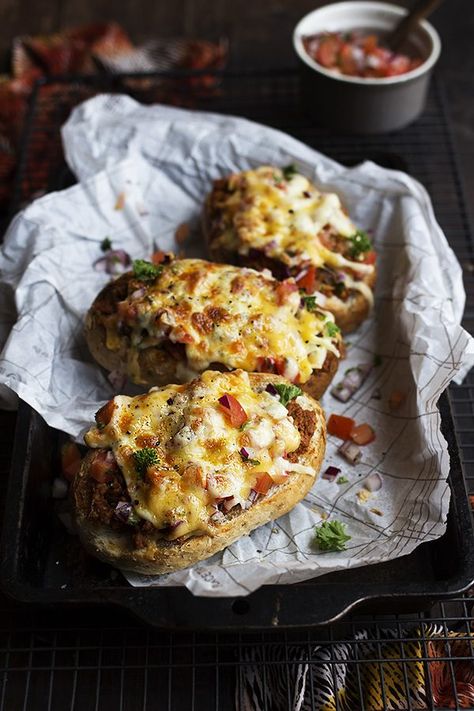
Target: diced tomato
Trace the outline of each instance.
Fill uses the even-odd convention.
[[[355,421],[351,418],[346,417],[338,415],[332,414],[329,419],[327,423],[327,427],[329,434],[333,435],[342,439],[345,440],[349,439],[352,431],[355,425]]]
[[[166,258],[166,254],[163,251],[159,250],[153,253],[151,257],[151,260],[153,264],[158,265],[162,263]]]
[[[182,326],[180,325],[173,329],[173,340],[178,343],[185,344],[189,344],[194,342],[193,336]]]
[[[95,416],[95,419],[98,424],[105,426],[109,423],[112,417],[113,413],[115,409],[115,404],[114,399],[112,399],[99,409]]]
[[[367,54],[371,52],[376,48],[378,41],[378,39],[376,35],[369,35],[364,38],[364,39],[362,43],[363,48]]]
[[[278,374],[283,375],[286,367],[286,358],[276,358],[271,356],[265,357],[260,356],[257,360],[257,371],[267,373],[274,373]]]
[[[298,287],[293,279],[288,279],[278,284],[276,288],[276,293],[277,301],[278,305],[283,305],[287,300],[289,295],[297,291],[298,291]]]
[[[314,265],[310,265],[303,273],[296,278],[296,282],[299,289],[304,289],[307,293],[311,294],[315,291],[316,283],[316,269]]]
[[[350,436],[352,441],[359,445],[363,446],[368,444],[375,440],[375,433],[371,426],[366,423],[353,427]]]
[[[354,58],[352,44],[344,43],[340,51],[339,58],[339,65],[343,74],[348,75],[353,75],[357,74],[358,69],[357,64]]]
[[[222,397],[219,398],[219,403],[230,423],[234,427],[239,427],[245,423],[248,419],[248,417],[244,409],[235,397],[229,393],[225,393]]]
[[[115,459],[111,457],[111,451],[100,450],[93,459],[90,465],[90,474],[97,482],[102,483],[113,480],[112,472],[117,468],[117,466]]]
[[[262,495],[266,494],[273,484],[274,483],[272,478],[267,472],[263,472],[258,476],[255,484],[253,488],[255,492]]]
[[[405,402],[406,396],[404,392],[397,390],[393,390],[389,397],[389,408],[392,410],[396,410]]]
[[[367,252],[363,260],[363,263],[367,264],[372,265],[375,263],[376,259],[376,254],[374,250]]]
[[[61,468],[62,474],[67,481],[72,481],[78,472],[79,471],[82,459],[78,446],[72,442],[66,442],[61,449]]]
[[[359,32],[349,33],[334,32],[317,34],[304,38],[304,46],[309,55],[323,66],[327,68],[336,70],[344,75],[377,78],[396,76],[411,71],[422,64],[423,60],[419,58],[414,59],[402,54],[394,54],[386,47],[379,45],[379,38],[374,34],[364,36]]]
[[[322,39],[317,50],[316,59],[322,66],[329,68],[334,67],[337,63],[338,55],[340,48],[341,42],[339,38],[335,36],[329,36]]]

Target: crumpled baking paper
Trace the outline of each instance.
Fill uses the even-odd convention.
[[[86,310],[108,277],[91,267],[101,255],[100,242],[106,237],[136,258],[148,257],[154,249],[177,249],[174,232],[183,223],[190,225],[192,237],[186,252],[192,255],[205,255],[199,224],[201,207],[212,180],[229,172],[265,164],[285,165],[292,162],[321,188],[338,192],[357,226],[372,231],[379,257],[375,312],[347,341],[350,349],[335,382],[353,365],[381,361],[351,400],[344,405],[327,394],[322,401],[327,413],[343,414],[374,426],[377,440],[363,449],[363,461],[352,467],[337,454],[338,440],[329,436],[325,465],[336,465],[349,482],[340,484],[319,479],[307,497],[291,513],[254,531],[214,557],[178,573],[154,577],[126,575],[132,585],[186,585],[195,595],[216,596],[244,595],[264,584],[296,582],[339,569],[377,563],[410,553],[417,545],[443,535],[450,496],[447,480],[449,462],[436,402],[451,380],[460,381],[474,362],[473,339],[459,326],[465,301],[460,268],[436,220],[425,188],[405,174],[366,163],[349,170],[283,133],[242,119],[157,106],[144,107],[127,96],[98,96],[77,107],[62,131],[66,160],[80,182],[75,187],[39,198],[16,217],[8,231],[0,259],[0,335],[3,347],[0,360],[1,395],[6,406],[16,394],[39,412],[49,424],[79,438],[100,405],[115,393],[106,376],[90,357],[81,331]],[[351,537],[344,552],[321,552],[314,544],[314,526],[326,517],[344,522]],[[374,471],[384,480],[382,489],[366,498],[363,482]],[[398,410],[389,409],[388,400],[394,390],[402,391],[407,397]]]

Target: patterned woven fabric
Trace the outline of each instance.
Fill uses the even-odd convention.
[[[401,634],[407,641],[400,641],[400,631],[391,629],[372,631],[363,629],[348,643],[338,643],[309,647],[275,645],[244,650],[243,657],[246,664],[240,667],[236,698],[236,710],[241,711],[259,711],[266,708],[275,711],[355,711],[362,708],[366,711],[399,711],[431,708],[431,702],[446,708],[456,708],[453,687],[455,678],[458,703],[461,708],[472,708],[474,704],[474,665],[471,648],[474,642],[474,637],[452,632],[448,633],[449,643],[441,626],[424,626],[402,630]],[[453,675],[448,668],[446,657],[453,659]],[[422,658],[434,659],[426,665]],[[456,661],[457,657],[471,657]],[[430,672],[426,679],[426,666]]]

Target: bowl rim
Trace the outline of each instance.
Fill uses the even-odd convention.
[[[383,86],[403,83],[415,79],[431,70],[441,54],[441,40],[438,33],[431,23],[425,20],[420,21],[419,25],[425,30],[431,41],[431,52],[420,66],[406,73],[392,77],[356,77],[337,73],[327,69],[311,58],[305,49],[302,40],[301,26],[310,17],[330,8],[340,8],[344,6],[355,16],[357,9],[363,9],[367,12],[385,10],[393,16],[402,17],[408,13],[407,9],[398,5],[377,0],[345,0],[341,2],[326,4],[304,15],[298,22],[293,31],[293,47],[298,56],[307,66],[333,80],[349,84]]]

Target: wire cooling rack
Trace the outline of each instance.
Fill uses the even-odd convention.
[[[90,709],[131,711],[176,710],[265,709],[269,711],[300,709],[359,711],[474,709],[473,597],[468,594],[420,613],[399,615],[352,615],[335,624],[309,631],[213,634],[164,632],[142,626],[121,610],[92,608],[40,609],[0,600],[0,711],[58,711]],[[291,72],[233,74],[214,82],[169,77],[134,77],[68,78],[39,84],[32,98],[23,133],[22,150],[11,213],[33,197],[73,182],[62,157],[58,131],[73,105],[99,91],[124,90],[145,101],[161,100],[216,111],[237,114],[278,127],[348,165],[369,158],[389,167],[405,169],[425,185],[432,198],[436,214],[463,267],[468,298],[464,326],[474,331],[474,259],[462,191],[440,85],[434,86],[424,117],[405,131],[381,137],[354,138],[335,136],[312,125],[300,111],[298,77]],[[470,375],[462,386],[451,386],[456,428],[470,494],[474,491],[474,375]],[[6,471],[13,434],[12,416],[0,412],[1,441],[0,466]]]

